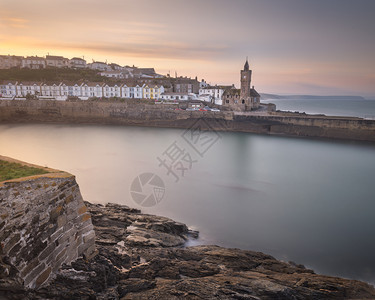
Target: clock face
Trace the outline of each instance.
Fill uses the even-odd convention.
[[[246,75],[244,75],[243,78],[246,79]]]

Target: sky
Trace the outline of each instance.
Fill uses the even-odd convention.
[[[375,0],[163,0],[0,0],[0,54],[30,56],[61,55],[69,58],[84,57],[89,63],[93,60],[142,67],[154,67],[158,73],[201,78],[212,84],[239,84],[240,71],[247,57],[253,73],[252,83],[259,92],[285,94],[343,95],[358,95],[375,98]]]

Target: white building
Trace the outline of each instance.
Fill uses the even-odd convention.
[[[103,84],[95,83],[89,83],[91,82],[82,84],[81,89],[82,93],[81,95],[82,97],[93,98],[91,97],[102,98],[103,96]]]
[[[125,70],[125,68],[115,63],[112,63],[108,65],[113,69],[111,70],[117,71],[121,71]]]
[[[123,73],[124,72],[116,70],[118,71],[105,71],[100,73],[100,75],[105,77],[112,78],[123,79],[125,78]]]
[[[70,60],[61,56],[55,56],[47,55],[46,58],[46,65],[49,67],[54,67],[61,68],[66,67],[67,69],[70,65]]]
[[[77,97],[81,97],[82,95],[81,88],[82,84],[76,84],[78,83],[74,84],[75,85],[71,86],[72,95],[70,96]]]
[[[6,98],[12,98],[16,96],[17,94],[17,82],[15,81],[5,81],[0,84],[0,93],[1,97]]]
[[[45,58],[36,56],[29,56],[27,57],[22,59],[21,67],[23,68],[38,69],[42,69],[46,67],[46,62]]]
[[[207,83],[203,78],[199,84],[200,89],[208,87],[208,84]]]
[[[21,82],[16,84],[16,96],[19,97],[26,97],[27,95],[31,95],[38,96],[41,94],[41,90],[40,83],[32,82]]]
[[[60,95],[65,98],[67,98],[69,95],[69,87],[66,83],[62,82],[60,85]]]
[[[184,93],[180,93],[169,92],[165,93],[162,93],[160,96],[159,100],[166,101],[184,101],[193,100],[195,95],[194,96],[190,94]]]
[[[145,85],[139,86],[140,85],[136,85],[134,88],[133,86],[134,98],[138,99],[142,99],[144,97],[143,94],[143,90]]]
[[[127,86],[126,84],[125,84],[121,86],[121,98],[134,98],[134,87]]]
[[[90,64],[88,64],[88,66],[89,68],[94,70],[103,71],[112,71],[112,68],[105,63],[103,62],[94,62]]]
[[[40,99],[46,99],[57,98],[61,96],[60,89],[61,83],[55,83],[51,84],[43,83],[40,87]]]
[[[214,98],[209,94],[202,94],[198,96],[198,100],[206,102],[213,103],[215,102]],[[219,101],[218,99],[217,101]]]
[[[209,99],[209,95],[211,98],[211,102],[212,102],[218,105],[222,105],[222,100],[225,90],[234,88],[234,85],[230,86],[208,86],[204,88],[200,88],[199,91],[199,98]]]
[[[53,100],[66,100],[70,97],[77,97],[82,100],[86,100],[93,97],[100,98],[129,98],[144,99],[142,98],[158,100],[164,92],[164,86],[150,86],[142,85],[130,86],[118,84],[111,85],[109,84],[85,82],[86,83],[71,83],[67,82],[49,83],[25,82],[21,83],[9,81],[5,81],[0,84],[0,97],[5,98],[13,98],[17,97],[24,98],[28,95],[35,95],[38,99]],[[179,100],[184,100],[184,97],[179,97]],[[189,95],[189,99],[193,99]]]
[[[76,69],[81,69],[86,68],[86,61],[84,59],[76,57],[75,57],[70,60],[70,67]]]
[[[23,57],[22,56],[6,55],[0,55],[0,69],[9,69],[15,67],[21,67]]]
[[[103,97],[108,98],[116,97],[120,98],[121,96],[121,86],[120,86],[116,84],[114,86],[110,86],[107,84],[106,83],[103,87]]]

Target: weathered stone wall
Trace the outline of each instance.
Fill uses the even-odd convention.
[[[203,114],[208,118],[214,118],[233,119],[233,112],[217,112],[213,113],[175,110],[177,106],[173,105],[130,104],[126,103],[81,101],[77,102],[38,100],[19,101],[9,100],[0,100],[0,122],[37,122],[92,123],[155,126],[159,124],[166,124],[169,126],[181,120],[201,118]]]
[[[314,137],[321,137],[325,138],[370,141],[375,142],[375,121],[356,118],[317,116],[287,113],[269,112],[269,113],[246,115],[236,114],[230,111],[212,112],[175,110],[175,106],[153,105],[128,103],[100,102],[83,101],[75,102],[39,100],[22,101],[0,100],[0,123],[15,122],[19,123],[38,122],[73,123],[118,124],[126,125],[185,128],[192,126],[199,119],[204,119],[207,127],[201,129],[215,129],[223,131],[236,131],[280,135]],[[268,107],[271,112],[273,107]]]
[[[341,139],[367,141],[375,142],[375,121],[358,118],[333,117],[323,116],[314,116],[294,114],[290,115],[279,114],[281,115],[259,116],[236,116],[233,123],[228,125],[229,129],[234,131],[259,132],[276,135],[300,136],[311,137],[318,137],[336,139]]]
[[[90,259],[95,253],[95,234],[90,216],[84,203],[74,176],[66,173],[43,175],[0,183],[0,240],[1,244],[0,259],[2,265],[0,277],[9,276],[16,278],[26,287],[37,288],[48,281],[63,263],[70,263],[82,255]]]

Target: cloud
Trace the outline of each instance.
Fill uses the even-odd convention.
[[[23,18],[17,18],[0,16],[0,20],[2,25],[5,27],[18,29],[22,29],[27,27],[28,20]]]
[[[39,41],[35,41],[31,43],[30,47],[34,47],[58,50],[58,49],[65,50],[76,50],[102,53],[110,55],[114,54],[131,57],[138,57],[159,58],[197,60],[208,60],[216,58],[228,51],[229,47],[223,45],[209,46],[203,47],[200,45],[193,45],[182,43],[173,42],[155,43],[129,43],[125,42],[111,43],[68,43]]]
[[[16,11],[12,11],[8,10],[3,7],[0,11],[0,28],[1,28],[3,32],[7,32],[8,33],[7,31],[13,29],[22,29],[26,28],[28,23],[29,23],[29,19],[19,16]]]

